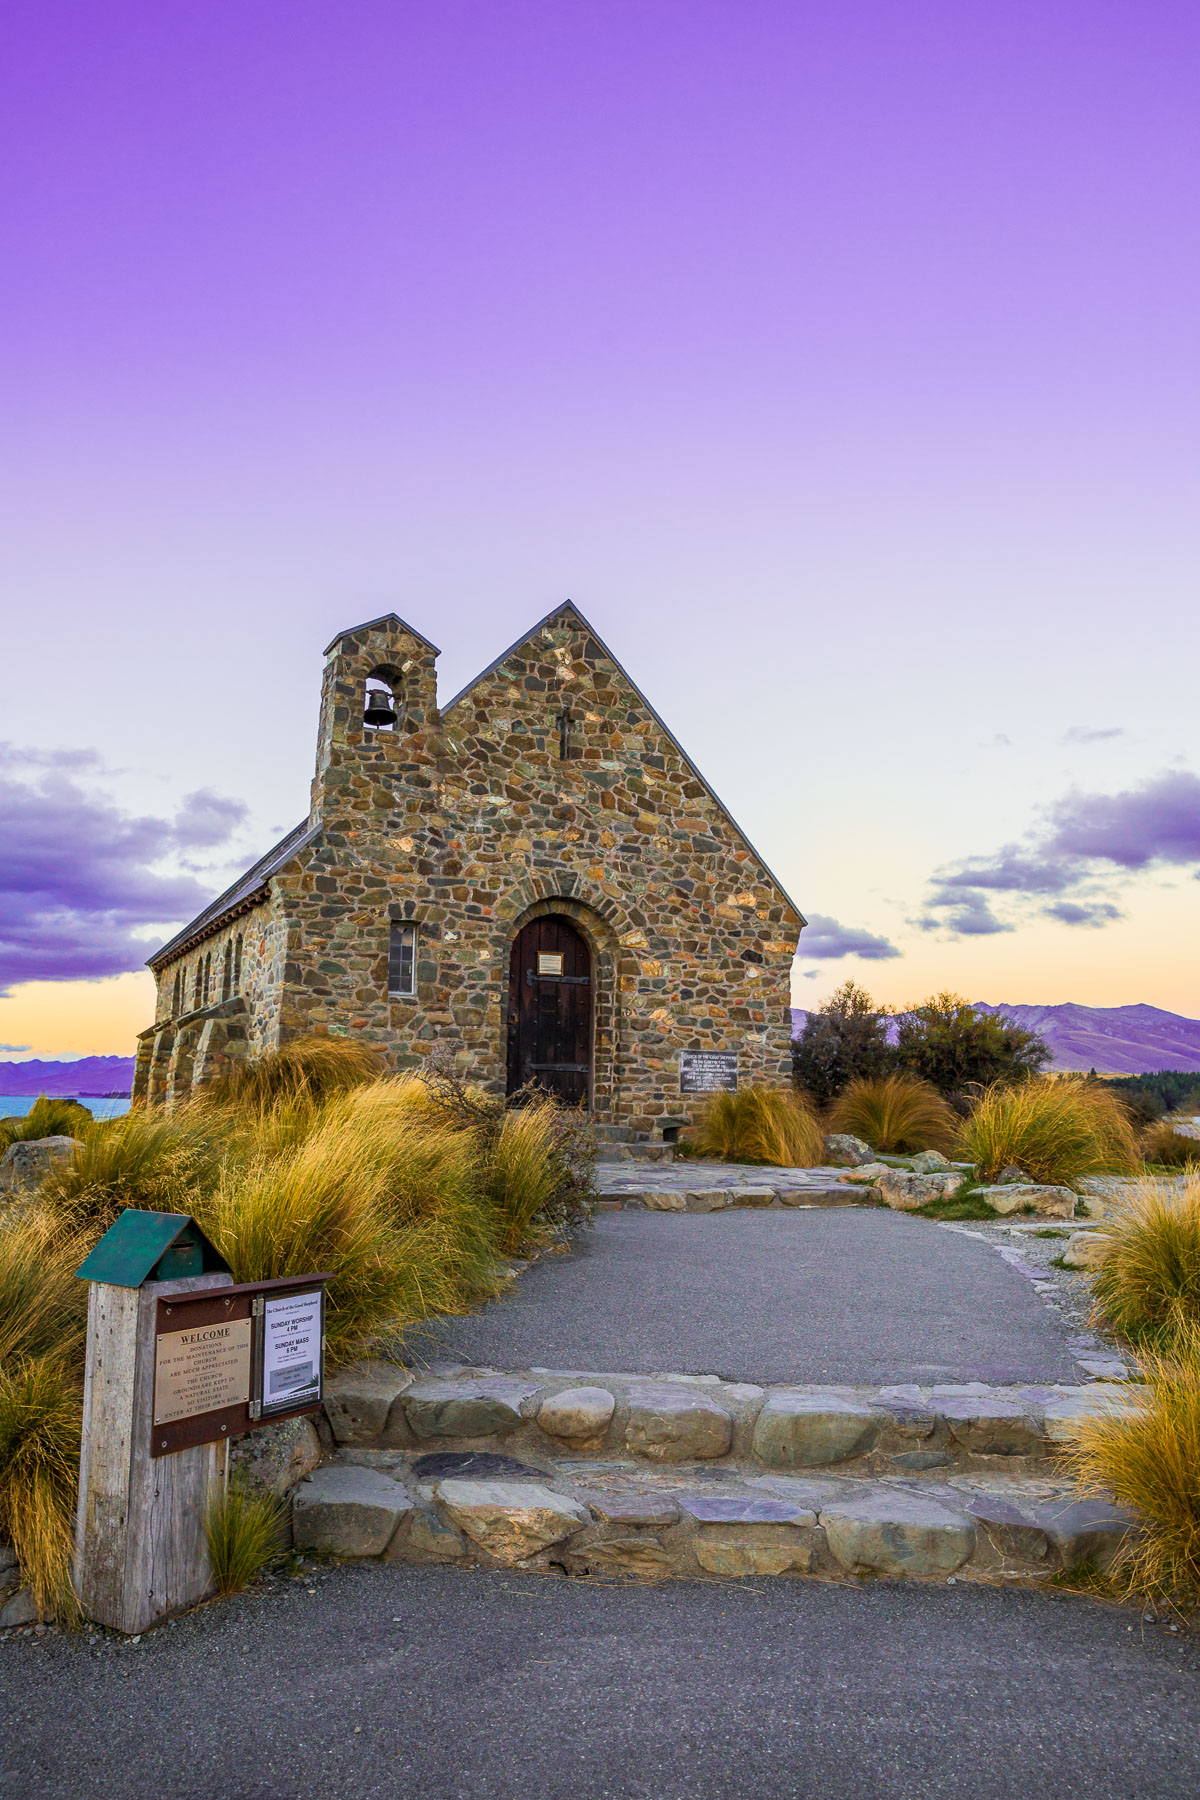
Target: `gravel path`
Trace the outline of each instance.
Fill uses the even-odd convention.
[[[626,1211],[602,1214],[569,1256],[549,1258],[526,1271],[508,1296],[469,1318],[444,1320],[409,1335],[406,1348],[414,1357],[514,1369],[540,1367],[640,1373],[671,1371],[766,1383],[1072,1382],[1083,1378],[1063,1323],[1038,1297],[1031,1282],[976,1237],[947,1231],[932,1222],[872,1207],[831,1210],[737,1211],[689,1215]]]
[[[0,1640],[0,1793],[21,1800],[622,1800],[1028,1800],[1186,1800],[1200,1791],[1200,1643],[1125,1610],[1071,1597],[955,1585],[678,1581],[659,1586],[377,1565],[324,1570],[204,1609],[133,1644],[66,1636]]]

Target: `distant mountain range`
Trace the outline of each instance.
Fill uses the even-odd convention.
[[[98,1056],[71,1061],[33,1060],[21,1062],[0,1062],[0,1096],[35,1096],[42,1094],[58,1097],[74,1097],[85,1095],[130,1094],[136,1060],[132,1057]]]
[[[1061,1070],[1091,1070],[1109,1074],[1149,1073],[1165,1069],[1200,1072],[1200,1021],[1143,1004],[1112,1008],[1092,1008],[1072,1003],[1049,1006],[975,1002],[977,1010],[995,1015],[1001,1014],[1042,1037],[1054,1053],[1050,1068]],[[805,1009],[792,1008],[792,1037],[801,1035],[808,1015]]]

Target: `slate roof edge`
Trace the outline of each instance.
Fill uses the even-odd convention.
[[[267,898],[269,878],[315,840],[321,829],[320,824],[309,825],[307,818],[291,831],[147,961],[147,966],[154,970],[173,960],[193,945],[211,935],[232,917],[261,903]]]
[[[435,645],[393,611],[389,613],[346,629],[335,635],[323,653],[327,657],[343,638],[358,632],[385,625],[395,625],[400,627],[421,643],[436,656],[441,654]]]
[[[478,685],[503,665],[507,659],[554,619],[570,613],[579,621],[627,683],[680,756],[686,766],[727,819],[801,922],[803,928],[808,923],[800,909],[738,823],[735,817],[626,669],[575,603],[569,600],[555,607],[526,631],[463,688],[440,710],[443,718]]]

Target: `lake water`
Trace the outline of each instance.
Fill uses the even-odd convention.
[[[122,1115],[130,1109],[130,1099],[123,1098],[80,1098],[79,1103],[91,1111],[96,1119],[108,1119]],[[21,1117],[28,1113],[34,1104],[35,1096],[0,1096],[0,1117]]]

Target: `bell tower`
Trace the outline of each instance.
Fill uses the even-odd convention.
[[[393,613],[340,633],[326,648],[315,773],[311,791],[310,822],[328,824],[346,815],[364,824],[363,815],[404,809],[404,798],[396,789],[423,766],[437,761],[440,720],[436,702],[436,659],[440,651]],[[382,784],[394,796],[390,801],[379,791]]]

